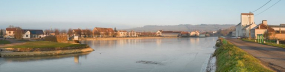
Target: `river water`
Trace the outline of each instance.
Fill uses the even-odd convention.
[[[81,42],[87,44],[96,50],[90,53],[75,54],[55,56],[41,57],[35,57],[13,58],[0,58],[0,72],[204,72],[207,65],[208,60],[210,56],[215,50],[213,47],[218,37],[209,37],[205,38],[166,38],[144,39],[132,39],[110,40],[91,40]]]

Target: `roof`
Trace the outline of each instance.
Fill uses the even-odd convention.
[[[128,32],[125,30],[120,30],[117,32]]]
[[[257,28],[264,29],[268,29],[268,32],[274,32],[275,30],[269,26],[268,26],[264,24],[260,24],[258,25],[252,29],[259,29]]]
[[[158,30],[162,33],[181,33],[183,31],[168,31]]]
[[[189,34],[189,32],[181,32],[181,34]]]
[[[242,29],[245,29],[251,26],[252,25],[254,24],[251,24],[246,26]]]
[[[82,30],[80,29],[73,29],[74,32],[80,32]]]
[[[16,28],[6,28],[6,31],[16,31]]]
[[[113,28],[105,28],[95,27],[93,30],[93,32],[114,32]]]
[[[241,25],[241,23],[240,23],[235,26],[237,26]]]
[[[24,33],[28,31],[30,31],[30,34],[44,34],[43,30],[37,30],[27,29],[23,29]]]
[[[241,13],[241,15],[255,15],[252,13]]]
[[[270,27],[285,27],[285,24],[281,24],[279,25],[267,25]]]

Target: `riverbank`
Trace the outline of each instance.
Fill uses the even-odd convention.
[[[113,40],[126,39],[149,39],[162,38],[180,38],[178,37],[113,37],[111,38],[81,38],[81,40]]]
[[[68,54],[79,53],[95,51],[87,45],[85,44],[78,44],[62,43],[46,41],[35,41],[33,42],[26,42],[22,44],[18,45],[7,46],[2,48],[0,48],[1,49],[0,56],[3,57],[18,57],[35,56],[42,56],[59,55]]]
[[[220,38],[216,45],[218,47],[215,52],[214,55],[217,59],[217,63],[216,61],[217,67],[216,72],[273,72],[272,70],[268,68],[263,65],[262,65],[261,61],[260,61],[256,58],[246,52],[234,45],[229,42],[227,42],[227,40]]]
[[[82,49],[78,49],[64,50],[49,51],[44,51],[30,52],[8,52],[10,51],[6,52],[2,52],[0,53],[1,57],[21,57],[36,56],[46,56],[61,55],[70,54],[79,53],[90,52],[95,51],[91,48],[84,48]]]

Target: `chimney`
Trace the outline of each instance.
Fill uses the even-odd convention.
[[[262,24],[267,25],[267,20],[264,20],[263,19]]]

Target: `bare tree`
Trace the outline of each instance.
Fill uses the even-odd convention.
[[[87,37],[91,37],[89,36],[93,35],[91,30],[87,29],[86,28],[86,33]]]
[[[73,35],[73,30],[72,29],[68,29],[67,35],[68,34],[69,36]]]
[[[59,35],[60,33],[59,29],[54,29],[54,31],[55,35]]]
[[[16,39],[22,39],[23,35],[23,32],[21,28],[20,27],[16,27],[16,30],[14,36]]]
[[[52,30],[47,29],[44,31],[46,35],[50,35],[51,31]]]
[[[64,29],[60,31],[60,33],[65,34],[68,32]]]
[[[3,31],[4,30],[0,29],[0,38],[2,38],[4,34],[3,35]]]

